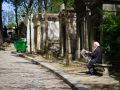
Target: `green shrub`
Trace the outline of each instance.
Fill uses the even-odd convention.
[[[105,12],[103,16],[103,25],[102,23],[101,27],[103,31],[103,37],[102,44],[104,53],[109,54],[116,55],[120,55],[120,15],[115,15],[109,12]]]

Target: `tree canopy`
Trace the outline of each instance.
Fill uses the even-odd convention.
[[[51,0],[49,4],[50,4],[49,12],[58,13],[60,11],[60,7],[63,3],[66,4],[66,7],[69,8],[73,7],[73,0],[58,0],[60,1],[56,0]]]

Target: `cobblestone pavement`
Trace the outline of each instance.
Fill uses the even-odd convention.
[[[35,64],[39,64],[44,66],[45,67],[49,69],[55,73],[57,73],[58,76],[62,77],[63,80],[70,85],[72,85],[72,88],[76,90],[76,89],[79,90],[120,90],[120,85],[119,81],[114,78],[114,75],[106,76],[90,75],[85,73],[85,71],[88,69],[84,67],[85,65],[85,63],[80,63],[76,62],[72,63],[69,67],[65,67],[58,59],[58,62],[53,60],[54,61],[48,60],[47,60],[44,58],[38,55],[32,55],[18,54],[18,55],[22,56],[22,55],[32,61],[33,63],[37,62],[39,62]],[[77,67],[79,68],[76,68]]]
[[[71,88],[60,79],[52,73],[46,69],[40,66],[35,65],[30,62],[29,61],[22,58],[16,56],[12,54],[8,51],[0,51],[0,90],[72,90]]]

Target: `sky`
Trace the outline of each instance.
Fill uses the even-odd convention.
[[[12,5],[5,2],[4,2],[2,6],[3,10],[6,11],[13,11],[14,9]]]
[[[6,25],[9,23],[14,22],[15,22],[14,13],[14,7],[12,5],[5,2],[2,4],[2,6],[3,14],[2,12],[3,16],[3,24]]]

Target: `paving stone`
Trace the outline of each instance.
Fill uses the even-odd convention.
[[[1,80],[0,85],[0,90],[73,90],[64,82],[58,77],[52,73],[47,69],[41,66],[36,65],[32,64],[33,63],[29,61],[24,59],[24,58],[19,57],[14,55],[15,54],[12,54],[8,51],[0,51],[0,82]]]
[[[43,58],[40,56],[38,57],[37,57],[33,59],[34,61],[39,62],[39,64],[47,68],[60,77],[67,83],[75,90],[120,90],[120,86],[119,81],[114,79],[115,78],[109,77],[105,77],[93,75],[86,74],[83,68],[82,70],[80,69],[83,67],[80,67],[79,71],[75,70],[69,72],[65,72],[64,70],[58,68],[62,66],[57,63],[59,62],[52,64],[54,63],[49,62]]]

